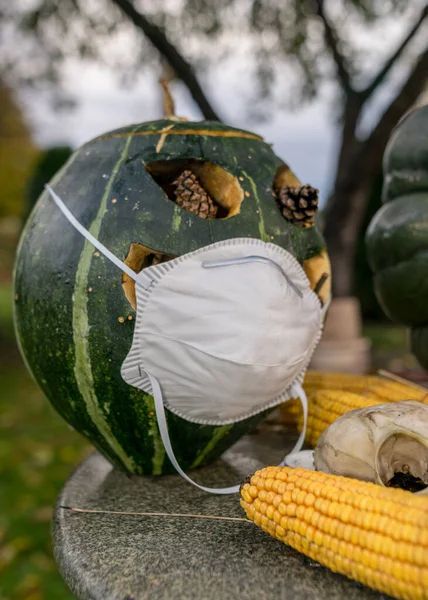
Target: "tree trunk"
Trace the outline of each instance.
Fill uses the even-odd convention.
[[[354,265],[357,242],[365,212],[366,205],[370,192],[370,188],[368,184],[348,189],[342,187],[343,191],[337,190],[331,199],[332,205],[346,207],[347,211],[342,211],[343,217],[335,218],[334,213],[330,212],[324,233],[326,240],[332,265],[333,280],[332,278],[333,292],[334,297],[346,297],[354,294]]]
[[[343,116],[343,121],[341,143],[337,161],[336,174],[334,188],[335,189],[339,186],[341,181],[346,175],[348,168],[355,156],[358,144],[356,136],[356,129],[362,106],[362,101],[358,94],[354,92],[350,92],[346,99]]]
[[[326,223],[324,233],[329,251],[330,259],[332,263],[333,279],[332,283],[334,296],[346,297],[351,295],[353,291],[353,263],[355,256],[355,250],[359,232],[355,219],[362,221],[364,212],[363,186],[354,177],[354,167],[358,152],[359,143],[356,137],[356,128],[362,105],[358,94],[351,92],[346,101],[344,113],[341,140],[333,191],[326,209]]]
[[[354,294],[354,280],[355,260],[357,245],[369,198],[376,180],[382,168],[382,160],[388,136],[375,138],[369,148],[365,143],[357,146],[356,153],[344,172],[338,175],[336,187],[330,199],[326,216],[326,224],[324,232],[332,265],[333,278],[332,283],[333,295],[337,297],[346,297]]]
[[[357,240],[360,233],[368,199],[377,177],[381,171],[383,154],[393,128],[403,114],[415,103],[425,84],[428,65],[428,49],[419,56],[413,69],[397,95],[389,105],[368,137],[359,143],[355,135],[356,119],[360,112],[364,96],[354,95],[357,104],[348,100],[344,117],[341,149],[334,189],[326,210],[325,236],[332,264],[333,277],[332,281],[333,295],[341,297],[352,295],[354,282],[354,263]],[[354,121],[353,136],[351,134]]]
[[[334,190],[329,200],[325,214],[325,226],[324,233],[332,265],[333,278],[332,283],[333,295],[337,297],[347,297],[354,294],[354,278],[356,250],[368,201],[375,182],[382,168],[382,159],[390,131],[395,123],[393,119],[381,128],[378,126],[369,137],[370,143],[366,140],[362,143],[356,138],[355,131],[360,109],[356,103],[349,106],[349,112],[345,115],[338,169],[335,179]]]

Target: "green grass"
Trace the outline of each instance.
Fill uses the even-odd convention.
[[[59,491],[76,464],[90,451],[90,446],[55,413],[27,372],[18,355],[14,339],[12,320],[12,285],[8,282],[0,284],[0,600],[73,600],[57,570],[52,554],[50,531],[52,509]],[[397,368],[414,360],[409,354],[406,329],[392,325],[366,324],[363,334],[372,340],[375,359],[381,367],[388,367],[393,359]]]
[[[409,341],[409,329],[403,326],[391,323],[365,323],[363,329],[363,335],[369,338],[372,344],[372,370],[384,369],[400,373],[406,376],[411,371],[415,377],[415,373],[423,373],[423,370],[418,363],[414,355],[411,353]]]
[[[54,411],[30,377],[19,359],[15,358],[6,364],[4,360],[0,360],[0,600],[71,600],[73,597],[64,584],[57,570],[52,554],[50,535],[52,508],[59,491],[73,468],[89,450],[89,445],[76,433],[70,429]]]
[[[0,338],[5,338],[9,340],[13,340],[14,336],[12,313],[13,315],[12,283],[7,283],[0,285]]]
[[[397,351],[408,352],[409,350],[408,337],[408,329],[403,326],[391,324],[375,323],[368,323],[364,325],[363,334],[364,335],[371,339],[374,349],[380,351]]]
[[[21,226],[9,220],[0,220],[0,600],[73,600],[74,596],[69,591],[58,572],[52,553],[50,533],[52,510],[58,494],[73,469],[90,450],[89,444],[68,426],[54,411],[26,370],[20,358],[14,339],[13,318],[13,303],[11,277],[15,248]]]

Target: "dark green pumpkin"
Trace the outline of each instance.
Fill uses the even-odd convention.
[[[374,283],[376,294],[383,309],[390,318],[411,327],[412,350],[423,366],[428,368],[428,105],[414,110],[402,119],[392,134],[384,155],[384,184],[382,198],[384,205],[376,214],[369,226],[366,237],[368,259],[374,274]]]
[[[314,288],[319,274],[329,270],[323,239],[317,227],[299,228],[288,223],[282,216],[272,195],[273,179],[282,162],[259,136],[212,122],[196,123],[162,120],[124,128],[96,138],[78,149],[52,181],[52,186],[84,226],[116,255],[137,270],[144,266],[149,252],[178,256],[214,242],[236,237],[252,237],[274,242],[290,251],[305,267]],[[117,466],[130,472],[159,474],[172,470],[159,435],[151,396],[126,384],[121,378],[120,369],[132,343],[135,313],[132,304],[132,290],[117,268],[101,255],[74,230],[45,192],[39,199],[23,234],[17,256],[15,280],[15,321],[22,352],[32,373],[57,411]],[[176,205],[167,195],[168,177],[186,164],[220,166],[241,192],[242,204],[235,206],[236,216],[206,221]],[[168,412],[167,418],[172,442],[178,460],[184,468],[201,465],[217,457],[265,416],[261,415],[236,424],[219,427],[192,424]]]

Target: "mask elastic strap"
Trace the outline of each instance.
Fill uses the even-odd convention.
[[[296,383],[291,386],[291,395],[293,398],[296,397],[300,400],[303,412],[303,427],[298,439],[295,445],[292,449],[284,458],[278,466],[284,466],[287,457],[291,455],[300,451],[303,446],[305,439],[307,427],[308,413],[308,402],[306,394],[301,384]]]
[[[142,274],[137,274],[111,252],[85,228],[81,224],[74,216],[55,192],[50,185],[46,184],[45,187],[50,194],[55,203],[64,215],[77,231],[108,259],[120,269],[130,276],[133,280],[142,285],[146,290],[153,282],[151,279]]]
[[[187,481],[198,488],[209,493],[225,495],[239,492],[240,485],[233,486],[225,488],[211,488],[200,485],[190,478],[181,468],[174,454],[169,435],[165,412],[165,408],[161,389],[157,378],[139,366],[140,374],[145,373],[150,380],[159,430],[163,444],[169,459],[178,473]],[[295,384],[292,388],[292,392],[299,398],[302,404],[304,419],[304,425],[301,433],[295,445],[289,454],[288,453],[279,466],[285,465],[285,459],[288,455],[299,451],[303,445],[305,437],[308,411],[308,404],[306,395],[303,389],[299,384]]]
[[[167,454],[169,459],[178,473],[187,481],[198,488],[206,492],[218,494],[229,494],[239,492],[239,485],[225,488],[209,488],[198,484],[186,475],[186,474],[181,468],[174,454],[171,444],[166,420],[165,411],[161,388],[157,379],[147,371],[143,371],[140,366],[140,372],[144,372],[149,378],[152,388],[152,393],[154,400],[156,414],[160,435]]]
[[[321,313],[323,319],[324,318],[330,306],[331,302],[331,296],[326,302],[322,308],[322,309]]]

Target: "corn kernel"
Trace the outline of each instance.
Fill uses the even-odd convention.
[[[278,511],[283,515],[287,514],[287,505],[283,502],[281,502],[278,506]]]
[[[305,507],[306,506],[297,504],[296,514],[296,518],[303,520],[304,518],[305,511]]]
[[[387,488],[346,478],[301,469],[291,470],[271,467],[258,473],[241,491],[241,505],[249,518],[266,532],[333,570],[353,578],[381,592],[403,599],[427,599],[428,577],[428,506],[425,499],[397,489]],[[275,482],[282,481],[281,475],[284,471],[291,485],[281,494],[272,491]]]
[[[251,485],[248,490],[249,495],[253,498],[257,498],[258,496],[258,489],[255,485]]]
[[[276,535],[279,537],[284,537],[286,534],[286,532],[284,528],[279,525],[277,525],[276,530]]]

